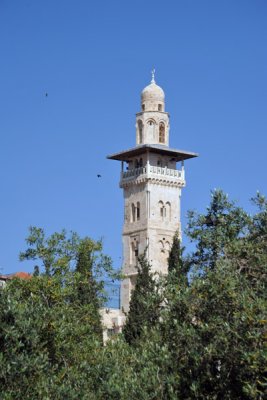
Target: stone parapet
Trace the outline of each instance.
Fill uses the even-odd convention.
[[[148,164],[148,165],[121,172],[120,187],[124,188],[130,185],[143,183],[149,181],[154,182],[158,184],[164,184],[174,186],[185,187],[185,175],[184,170],[178,170],[165,167],[153,166]]]

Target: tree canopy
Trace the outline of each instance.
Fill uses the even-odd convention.
[[[138,260],[137,271],[138,271],[135,288],[132,293],[130,304],[130,309],[123,330],[124,337],[127,343],[132,344],[139,340],[143,332],[146,329],[150,329],[156,325],[159,317],[161,298],[160,294],[157,289],[158,286],[155,277],[151,272],[151,267],[144,253]]]
[[[233,202],[221,191],[214,191],[205,214],[190,212],[187,233],[195,244],[195,249],[190,253],[183,253],[178,235],[174,238],[169,260],[170,273],[167,277],[151,276],[149,264],[144,256],[139,259],[135,290],[132,295],[130,310],[123,333],[103,345],[98,311],[103,304],[102,286],[99,274],[109,259],[103,255],[100,243],[87,238],[83,239],[65,233],[46,238],[43,232],[33,229],[28,239],[28,249],[20,255],[22,259],[34,259],[40,268],[40,274],[36,273],[29,281],[14,279],[0,293],[0,374],[1,396],[4,400],[15,399],[111,399],[214,400],[264,400],[267,394],[266,367],[267,363],[266,344],[267,321],[266,317],[267,293],[266,289],[267,249],[267,202],[264,196],[257,194],[253,200],[257,211],[251,216]]]
[[[196,250],[191,256],[191,264],[197,268],[202,269],[207,267],[212,269],[215,268],[217,260],[224,255],[225,249],[229,244],[243,235],[246,235],[250,220],[249,216],[242,208],[237,206],[234,202],[229,200],[227,195],[220,190],[215,190],[211,192],[211,201],[205,214],[200,214],[194,211],[188,211],[188,224],[186,229],[186,233],[190,239],[196,243]]]

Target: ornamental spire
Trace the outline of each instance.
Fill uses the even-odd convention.
[[[155,68],[153,68],[152,72],[151,70],[152,76],[152,78],[151,83],[155,83]]]

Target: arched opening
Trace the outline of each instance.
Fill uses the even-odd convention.
[[[138,261],[139,251],[139,245],[138,241],[136,241],[135,246],[134,257],[135,255],[135,263],[137,266]]]
[[[158,104],[158,111],[162,111],[162,104]]]
[[[136,211],[136,220],[140,220],[140,202],[137,202]]]
[[[159,143],[165,143],[165,124],[162,122],[160,122],[159,129]]]
[[[135,206],[132,202],[131,207],[131,222],[135,222]]]
[[[145,104],[142,104],[142,111],[145,111]]]
[[[143,124],[141,120],[139,120],[138,123],[138,136],[139,144],[143,143]]]
[[[148,120],[147,125],[147,139],[150,140],[154,140],[155,138],[155,122],[152,120]]]
[[[170,222],[171,218],[171,206],[170,202],[166,202],[165,206],[166,210],[166,217]]]
[[[164,203],[161,201],[159,201],[159,209],[160,217],[163,219],[165,216],[165,210]]]

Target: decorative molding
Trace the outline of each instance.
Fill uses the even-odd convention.
[[[138,185],[149,183],[157,185],[172,187],[179,187],[181,188],[186,186],[186,181],[180,178],[179,178],[175,180],[167,180],[166,177],[162,178],[156,177],[158,178],[149,177],[145,176],[143,177],[142,177],[126,181],[121,180],[120,182],[120,186],[121,188],[125,188]]]

